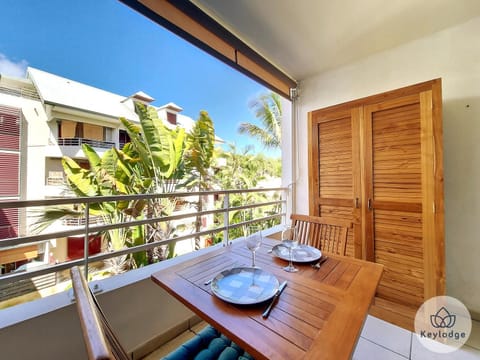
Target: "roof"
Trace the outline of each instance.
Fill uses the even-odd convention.
[[[180,112],[184,109],[172,102],[170,102],[158,108],[158,110],[160,110],[167,109],[172,110],[176,112]]]
[[[154,100],[151,96],[140,91],[128,97],[119,95],[75,81],[37,69],[30,67],[27,70],[27,76],[33,83],[36,88],[42,100],[47,104],[55,105],[93,113],[115,118],[124,117],[130,120],[139,121],[138,117],[134,110],[133,99],[139,100],[148,103]],[[168,109],[177,112],[177,123],[180,126],[187,132],[191,131],[195,123],[193,119],[180,113],[183,109],[174,103],[170,102],[160,107],[156,107],[157,113]],[[174,128],[165,119],[163,119],[168,128]],[[222,139],[216,136],[216,142],[223,142]]]
[[[134,111],[132,100],[126,101],[126,97],[119,95],[78,82],[34,68],[30,67],[27,70],[27,76],[31,79],[37,90],[42,100],[47,104],[58,105],[80,110],[94,113],[116,118],[123,117],[132,120],[139,120]]]

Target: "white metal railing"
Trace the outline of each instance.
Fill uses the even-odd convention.
[[[46,183],[46,185],[53,185],[51,186],[64,185],[65,183],[65,179],[62,177],[48,177]]]
[[[87,144],[93,147],[101,148],[105,148],[108,149],[115,146],[114,142],[96,140],[74,137],[76,138],[58,138],[58,145],[61,146],[80,146],[83,144]]]
[[[84,258],[53,264],[34,270],[18,273],[8,273],[0,276],[0,286],[17,281],[31,278],[68,269],[76,265],[84,265],[87,276],[89,263],[101,261],[112,258],[148,250],[180,241],[223,232],[223,244],[227,245],[231,242],[228,231],[252,223],[278,219],[285,223],[288,188],[266,188],[260,189],[225,190],[214,191],[186,192],[115,196],[66,198],[26,201],[10,201],[0,202],[0,210],[12,208],[17,209],[23,214],[35,208],[46,208],[50,206],[68,205],[84,207],[84,217],[80,228],[37,234],[29,234],[12,238],[0,239],[0,255],[3,250],[14,247],[35,244],[50,240],[82,235],[84,239]],[[208,229],[204,229],[180,236],[130,247],[115,251],[99,253],[94,255],[88,254],[88,243],[90,235],[110,230],[183,219],[188,218],[196,219],[198,217],[212,214],[222,214],[223,224]],[[165,198],[190,198],[194,196],[216,196],[223,196],[223,204],[221,208],[195,211],[167,216],[154,217],[111,224],[101,223],[92,227],[95,217],[90,214],[90,207],[96,203],[144,200],[150,201]],[[232,194],[242,194],[246,196],[251,193],[267,193],[272,194],[267,201],[250,203],[239,206],[232,206],[229,201]],[[261,217],[253,218],[235,223],[230,223],[229,218],[230,213],[234,211],[242,211],[257,208],[265,209]],[[276,211],[271,210],[276,206]]]
[[[85,226],[87,221],[87,218],[83,217],[67,217],[62,219],[62,224],[66,226]],[[103,224],[105,223],[102,217],[100,216],[90,216],[88,219],[90,225],[95,224]]]

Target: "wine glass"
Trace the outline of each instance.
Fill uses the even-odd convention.
[[[293,262],[293,249],[297,247],[298,243],[298,235],[296,226],[286,225],[281,234],[282,244],[289,249],[289,265],[282,269],[288,272],[297,272],[298,268],[294,267]]]
[[[246,234],[245,232],[246,240],[246,245],[248,249],[252,252],[252,267],[254,268],[256,267],[255,262],[255,253],[256,251],[260,246],[262,242],[262,231],[261,227],[257,226],[248,226],[246,229]]]

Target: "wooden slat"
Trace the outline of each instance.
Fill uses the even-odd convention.
[[[352,145],[351,116],[338,119],[327,122],[322,122],[318,124],[319,150],[318,149],[319,177],[319,188],[318,192],[320,197],[329,197],[351,199],[353,190],[352,177]],[[324,171],[321,164],[327,164],[331,171]],[[328,185],[333,184],[333,188]],[[336,192],[331,190],[336,188]]]
[[[410,331],[415,331],[414,326],[414,319],[416,312],[418,308],[416,307],[403,305],[398,303],[397,301],[390,301],[376,297],[369,311],[370,314],[377,317],[382,319],[386,319],[393,324],[404,328]]]
[[[297,214],[292,214],[291,217],[292,223],[296,228],[296,233],[300,244],[307,244],[318,248],[327,253],[331,253],[341,255],[345,255],[345,249],[348,231],[352,227],[352,223],[347,221],[324,217],[319,217]]]
[[[436,260],[434,273],[430,274],[434,277],[426,280],[434,284],[436,295],[445,295],[446,291],[445,259],[444,208],[444,181],[443,158],[442,100],[442,96],[441,81],[439,80],[432,85],[432,112],[433,140],[434,160],[433,158],[434,193],[435,209],[432,209],[434,220],[434,233],[431,235],[435,242],[433,249]]]
[[[422,195],[422,186],[420,152],[420,106],[417,98],[412,98],[413,103],[409,104],[399,100],[396,104],[388,104],[393,107],[385,107],[381,110],[376,111],[377,105],[369,109],[372,125],[372,147],[373,159],[372,163],[374,200],[378,200],[402,202],[406,199],[420,203]],[[409,167],[404,166],[408,162]],[[412,168],[418,170],[412,172]],[[402,154],[398,154],[400,150]]]
[[[420,93],[420,100],[422,107],[421,135],[422,139],[421,156],[422,170],[422,205],[424,209],[422,223],[423,221],[423,235],[425,284],[424,293],[425,299],[438,295],[443,295],[445,292],[445,278],[444,269],[445,265],[444,254],[443,241],[439,242],[436,236],[437,233],[443,240],[443,227],[437,230],[436,227],[437,224],[435,216],[436,183],[435,166],[435,147],[434,132],[433,109],[433,95],[431,90]]]
[[[423,288],[424,284],[423,271],[422,218],[421,214],[405,213],[398,211],[392,211],[375,209],[375,262],[384,264],[387,270],[383,277],[377,292],[378,297],[400,302],[406,305],[419,305],[423,300]],[[403,293],[403,297],[398,295]]]

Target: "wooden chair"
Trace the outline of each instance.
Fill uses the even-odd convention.
[[[350,222],[337,219],[296,214],[291,214],[292,225],[297,227],[300,244],[304,244],[316,247],[326,253],[341,255],[345,255],[346,251],[346,245],[348,229],[352,227],[352,223]]]
[[[109,360],[113,359],[120,360],[129,360],[130,358],[127,353],[123,348],[108,322],[98,302],[78,267],[73,267],[70,271],[76,302],[77,311],[79,316],[85,344],[87,349],[88,359],[93,360]]]

